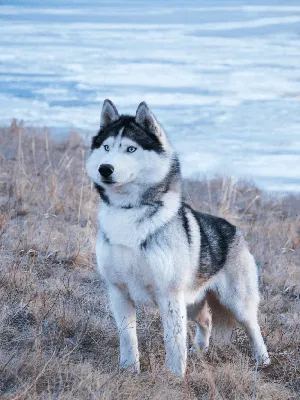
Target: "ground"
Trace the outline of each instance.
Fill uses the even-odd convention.
[[[88,149],[77,135],[73,134],[64,142],[57,143],[51,139],[47,130],[36,130],[14,121],[10,127],[0,129],[0,399],[81,399],[173,399],[298,399],[300,392],[300,216],[300,195],[273,196],[258,189],[254,184],[226,178],[218,178],[196,182],[186,181],[183,188],[186,200],[197,209],[224,217],[242,228],[262,273],[261,287],[262,297],[259,316],[263,334],[269,349],[273,364],[269,367],[258,371],[251,357],[249,341],[241,329],[235,328],[230,344],[222,345],[213,342],[207,355],[193,354],[189,356],[186,378],[182,379],[171,376],[164,368],[164,350],[161,321],[157,312],[142,308],[138,309],[138,332],[142,372],[139,376],[118,371],[118,335],[108,304],[105,287],[96,270],[94,249],[96,233],[96,212],[98,197],[87,177],[84,165]],[[192,322],[189,327],[189,341],[192,342],[194,327]]]

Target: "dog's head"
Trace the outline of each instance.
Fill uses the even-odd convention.
[[[168,141],[165,133],[162,127],[157,121],[145,102],[142,102],[138,107],[135,116],[119,115],[115,105],[109,100],[105,100],[103,106],[101,116],[100,129],[97,135],[93,137],[91,151],[87,161],[87,170],[90,177],[94,182],[105,190],[112,191],[122,191],[122,188],[130,184],[147,185],[152,185],[162,181],[168,172],[172,158],[173,150]]]

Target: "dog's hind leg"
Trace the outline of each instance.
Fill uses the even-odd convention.
[[[240,321],[239,321],[245,329],[252,343],[252,347],[253,355],[258,362],[265,366],[269,366],[271,362],[267,350],[266,346],[263,339],[257,317],[257,308],[256,311],[253,307],[253,310],[248,310]]]
[[[224,294],[223,290],[219,290],[219,299],[221,303],[226,306],[235,318],[243,327],[246,331],[248,335],[251,342],[253,355],[257,361],[265,366],[270,365],[270,360],[265,343],[264,342],[258,322],[258,303],[251,301],[251,298],[245,298],[236,293],[230,298],[224,298]]]
[[[232,313],[235,318],[245,329],[251,341],[253,354],[258,362],[266,366],[270,364],[270,359],[261,332],[258,322],[259,288],[258,287],[257,268],[253,257],[245,245],[236,253],[234,257],[231,257],[230,263],[221,273],[211,289],[219,301],[223,305]]]
[[[212,326],[212,318],[210,310],[207,302],[205,299],[198,305],[192,305],[188,307],[188,314],[189,318],[193,320],[196,324],[196,333],[194,341],[195,343],[190,350],[193,351],[200,349],[204,351],[208,349],[211,334]]]

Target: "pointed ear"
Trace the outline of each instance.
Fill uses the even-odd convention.
[[[104,102],[101,114],[100,127],[100,129],[104,129],[105,127],[119,119],[119,115],[117,110],[115,106],[111,100],[107,99]]]
[[[142,102],[138,107],[136,113],[135,122],[147,131],[153,134],[158,137],[160,137],[162,133],[162,129],[157,121],[155,117],[150,110],[147,105],[146,102]]]

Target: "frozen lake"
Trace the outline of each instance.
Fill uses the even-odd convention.
[[[116,1],[17,0],[0,2],[0,125],[9,124],[12,118],[24,119],[27,125],[47,126],[62,134],[74,128],[84,132],[97,132],[103,98],[111,98],[122,113],[134,113],[139,103],[145,99],[165,128],[181,156],[184,176],[198,176],[217,173],[231,176],[252,178],[261,186],[269,190],[300,191],[300,1],[186,1],[176,2],[148,1]]]

